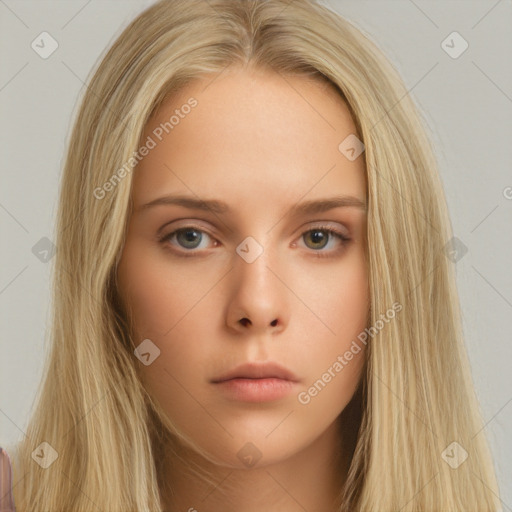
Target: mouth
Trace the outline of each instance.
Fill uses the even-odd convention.
[[[211,380],[211,382],[216,383],[232,379],[272,379],[270,378],[285,380],[293,382],[298,382],[298,378],[287,368],[277,363],[273,362],[257,363],[249,362],[240,365]]]
[[[249,402],[261,402],[274,401],[285,397],[291,393],[296,385],[293,381],[275,378],[234,378],[214,383],[223,393],[231,399],[238,401]]]
[[[210,381],[229,398],[237,401],[250,402],[261,402],[278,400],[290,394],[297,385],[299,380],[290,370],[276,363],[268,363],[260,364],[249,363],[239,366],[216,378]]]

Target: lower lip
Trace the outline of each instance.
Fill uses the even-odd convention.
[[[291,393],[295,384],[291,381],[277,378],[263,378],[259,379],[241,378],[237,378],[215,383],[223,391],[236,400],[248,402],[260,402],[276,400],[284,397]]]

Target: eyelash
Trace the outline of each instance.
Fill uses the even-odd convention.
[[[315,256],[321,258],[337,256],[340,251],[352,240],[339,231],[328,226],[315,226],[315,227],[305,231],[299,236],[303,237],[305,234],[317,231],[324,231],[338,238],[341,242],[341,248],[336,249],[329,251],[318,250],[318,251],[311,249],[312,252],[316,253]],[[214,237],[206,231],[194,225],[186,225],[188,226],[181,227],[159,238],[159,242],[166,245],[166,250],[170,250],[176,255],[180,257],[196,257],[194,253],[198,253],[201,251],[196,249],[189,250],[183,249],[182,251],[170,247],[170,245],[166,243],[171,240],[175,234],[183,231],[192,230],[198,231],[204,234],[205,233],[212,238]]]

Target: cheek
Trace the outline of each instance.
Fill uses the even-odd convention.
[[[311,408],[348,403],[358,383],[365,360],[366,346],[358,337],[368,325],[369,313],[369,295],[367,269],[364,263],[364,256],[362,251],[353,254],[334,271],[330,269],[329,276],[315,276],[318,282],[324,283],[320,290],[316,292],[309,306],[316,315],[308,315],[304,327],[305,332],[311,333],[305,339],[305,355],[309,363],[309,378],[305,386],[306,394],[304,402],[316,402]],[[304,285],[302,293],[311,293],[313,281],[309,280]]]
[[[365,269],[360,266],[353,266],[345,270],[341,278],[332,282],[327,289],[328,296],[326,302],[324,310],[330,313],[328,318],[332,318],[332,329],[337,337],[345,340],[347,335],[356,335],[367,326],[369,310],[369,294],[367,277]]]
[[[212,322],[211,314],[215,309],[216,304],[211,304],[210,310],[208,292],[212,285],[206,279],[198,279],[194,281],[191,275],[172,268],[168,258],[155,255],[154,251],[127,244],[119,266],[119,282],[121,293],[125,302],[130,304],[134,319],[134,343],[136,347],[145,339],[151,340],[159,349],[159,355],[147,366],[139,365],[146,385],[163,398],[182,395],[183,390],[178,383],[193,387],[195,377],[190,375],[190,368],[201,368],[205,371],[205,347],[210,341],[208,337]]]
[[[369,295],[368,276],[363,251],[359,249],[353,251],[344,259],[334,265],[318,267],[300,280],[300,285],[294,290],[308,307],[312,314],[307,313],[308,332],[318,334],[326,341],[328,346],[341,348],[355,336],[366,328],[369,317]],[[295,321],[305,322],[304,318]]]
[[[136,248],[126,247],[119,268],[119,281],[124,301],[130,304],[133,313],[137,339],[142,338],[161,337],[170,332],[190,308],[191,301],[197,301],[197,293],[182,273],[169,271],[169,262],[162,258],[157,258],[149,251],[136,250]]]
[[[358,337],[368,325],[368,293],[365,267],[355,265],[340,272],[339,278],[325,287],[324,292],[318,299],[317,311],[322,315],[322,319],[330,329],[320,328],[317,320],[315,329],[312,322],[306,332],[322,332],[319,336],[312,335],[308,336],[306,342],[307,347],[303,355],[308,361],[309,372],[303,388],[297,398],[297,403],[309,413],[308,420],[312,424],[332,420],[341,412],[352,398],[360,380],[366,357],[366,345]],[[322,420],[314,419],[321,416],[328,416]]]
[[[335,351],[329,359],[327,364],[318,366],[313,369],[314,374],[308,384],[298,393],[296,400],[298,415],[304,423],[302,427],[315,433],[328,427],[343,411],[353,397],[362,374],[365,347],[349,361],[345,361],[344,365],[337,360],[338,355],[343,355]]]

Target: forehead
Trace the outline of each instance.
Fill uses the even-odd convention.
[[[199,196],[230,197],[240,205],[255,206],[260,202],[296,201],[307,193],[310,200],[316,195],[337,192],[365,197],[365,179],[364,158],[349,161],[338,147],[347,136],[357,132],[348,107],[334,89],[327,84],[308,78],[287,76],[267,71],[238,70],[227,73],[205,75],[191,83],[163,103],[149,120],[145,128],[142,141],[153,140],[154,146],[136,167],[134,178],[134,202],[135,208],[165,193],[185,193]]]

